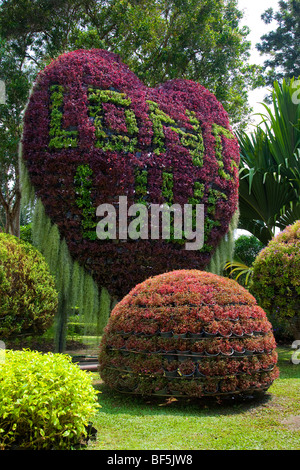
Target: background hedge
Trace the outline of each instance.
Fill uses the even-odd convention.
[[[55,286],[55,281],[51,274],[43,256],[30,244],[22,241],[16,237],[6,234],[0,233],[0,338],[4,340],[19,335],[29,334],[32,335],[41,335],[52,323],[57,309],[58,301],[58,295]]]
[[[288,322],[294,335],[300,338],[300,220],[294,224],[289,226],[271,240],[266,248],[261,251],[254,263],[253,268],[253,275],[251,288],[254,294],[259,300],[260,304],[277,323],[284,323]]]

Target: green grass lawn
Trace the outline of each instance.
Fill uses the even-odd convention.
[[[112,391],[102,383],[97,373],[94,376],[94,385],[100,391],[99,400],[102,407],[93,423],[97,430],[97,439],[89,445],[89,449],[106,450],[254,450],[300,450],[300,365],[291,364],[290,360],[293,349],[282,347],[278,349],[279,358],[280,378],[275,381],[264,396],[253,400],[242,400],[232,399],[221,402],[202,400],[182,400],[158,398],[145,398],[122,394]]]

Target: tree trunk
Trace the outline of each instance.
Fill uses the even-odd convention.
[[[6,233],[8,233],[17,237],[20,238],[20,202],[18,202],[18,205],[15,204],[12,211],[6,211],[6,225],[5,229]]]
[[[13,235],[19,238],[20,236],[20,223],[21,201],[21,194],[18,183],[16,181],[16,187],[13,194],[8,201],[0,191],[0,203],[3,207],[5,214],[5,223],[4,232]]]

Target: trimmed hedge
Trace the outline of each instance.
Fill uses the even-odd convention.
[[[73,446],[78,444],[88,435],[88,426],[99,406],[97,402],[97,393],[92,385],[91,379],[86,371],[82,371],[76,364],[72,364],[70,356],[49,353],[43,354],[32,351],[13,351],[7,350],[5,354],[5,362],[0,362],[0,449],[8,449],[15,445],[21,449],[38,450],[69,449]]]
[[[117,55],[101,50],[79,50],[62,55],[41,72],[34,87],[24,118],[23,159],[36,193],[41,200],[52,223],[58,226],[61,239],[65,239],[71,256],[93,276],[99,286],[105,286],[113,296],[120,298],[138,283],[150,276],[175,269],[193,268],[204,269],[227,234],[238,204],[238,177],[239,155],[238,143],[232,132],[226,112],[213,95],[200,85],[188,80],[173,80],[153,89],[142,84]],[[205,204],[205,238],[203,248],[197,251],[184,250],[185,239],[174,239],[172,232],[167,240],[136,239],[98,240],[96,233],[97,220],[96,209],[102,203],[110,203],[118,210],[119,196],[128,196],[128,207],[134,203],[151,204]]]
[[[208,273],[194,270],[179,270],[151,278],[136,286],[114,309],[104,333],[100,347],[99,359],[101,376],[107,385],[117,390],[145,395],[157,394],[162,395],[184,395],[198,397],[210,395],[247,394],[257,391],[266,391],[278,375],[276,345],[271,326],[264,311],[258,306],[254,297],[235,281]]]
[[[258,299],[261,306],[276,320],[282,321],[288,320],[296,331],[295,334],[300,335],[300,233],[300,220],[294,224],[289,226],[270,241],[267,247],[262,250],[256,259],[253,266],[253,274],[251,290]],[[298,327],[296,323],[298,319]]]
[[[43,256],[30,244],[22,241],[11,235],[0,233],[0,339],[6,339],[25,334],[36,335],[42,334],[52,324],[57,309],[58,301],[58,295],[55,286],[55,282],[51,274]]]

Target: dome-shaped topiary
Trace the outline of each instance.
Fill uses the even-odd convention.
[[[252,295],[235,281],[205,272],[194,270],[178,270],[151,278],[136,286],[114,309],[104,333],[101,344],[99,358],[101,376],[107,385],[121,391],[131,391],[138,394],[181,395],[200,397],[208,395],[218,395],[238,393],[250,393],[267,390],[278,375],[276,346],[270,323]]]
[[[22,334],[29,334],[33,335],[43,333],[52,323],[57,307],[58,299],[58,295],[55,288],[55,282],[42,255],[31,245],[11,235],[0,233],[0,339],[7,339]]]
[[[253,273],[251,289],[253,293],[259,300],[260,305],[271,315],[280,320],[292,319],[293,331],[298,323],[294,322],[299,318],[300,310],[300,220],[294,224],[289,226],[271,240],[266,248],[262,250],[256,259],[253,266]],[[300,330],[299,324],[297,330]]]

